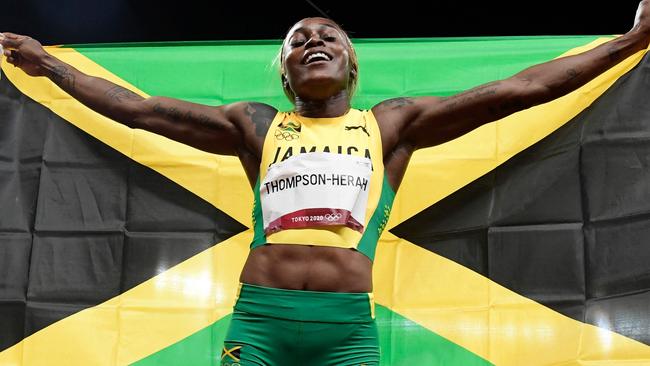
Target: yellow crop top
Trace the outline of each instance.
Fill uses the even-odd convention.
[[[291,112],[278,112],[266,135],[262,155],[259,176],[254,189],[253,227],[255,232],[251,248],[274,243],[354,248],[373,260],[378,239],[387,223],[395,194],[385,178],[380,131],[372,111],[351,109],[344,116],[330,118],[307,118]]]

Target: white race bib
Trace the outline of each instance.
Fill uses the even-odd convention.
[[[281,230],[334,225],[344,225],[360,232],[364,230],[366,208],[370,186],[371,172],[372,168],[370,159],[364,157],[323,152],[311,152],[296,155],[270,166],[264,180],[260,185],[260,198],[263,218],[264,230],[267,235]]]

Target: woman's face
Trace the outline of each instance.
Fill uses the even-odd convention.
[[[349,79],[351,77],[350,50],[347,39],[338,26],[330,20],[323,18],[306,18],[295,24],[289,32],[283,46],[282,59],[284,81],[298,98],[312,100],[322,100],[347,90]]]

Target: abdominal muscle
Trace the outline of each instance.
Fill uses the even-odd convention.
[[[334,292],[372,292],[372,263],[368,257],[353,249],[307,245],[283,244],[266,244],[252,250],[248,257],[240,278],[241,282],[249,284],[283,289]]]

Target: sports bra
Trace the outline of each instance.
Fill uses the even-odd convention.
[[[301,116],[293,112],[278,112],[274,118],[265,138],[258,177],[254,190],[254,205],[252,214],[254,233],[251,249],[273,243],[353,248],[373,260],[378,240],[388,220],[395,194],[385,176],[380,132],[376,119],[370,110],[350,109],[344,116],[329,118],[310,118]]]

